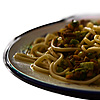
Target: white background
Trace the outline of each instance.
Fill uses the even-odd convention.
[[[15,37],[29,30],[42,25],[60,20],[61,19],[75,14],[86,13],[100,13],[100,5],[99,0],[83,0],[85,1],[79,0],[1,0],[0,3],[0,45],[0,100],[34,100],[32,99],[41,100],[55,100],[53,99],[60,100],[81,100],[78,98],[76,98],[62,95],[50,92],[33,86],[26,83],[17,78],[8,71],[3,62],[3,54],[4,50],[10,41]]]

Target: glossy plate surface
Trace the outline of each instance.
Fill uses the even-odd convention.
[[[62,28],[69,22],[73,19],[78,19],[76,20],[85,19],[91,19],[95,20],[100,19],[100,15],[98,14],[92,14],[88,15],[82,15],[72,16],[64,19],[57,22],[52,23],[38,27],[34,29],[28,31],[15,38],[10,42],[5,51],[3,57],[5,65],[8,67],[13,74],[22,80],[28,83],[41,88],[54,92],[55,92],[66,95],[82,98],[100,98],[100,86],[94,85],[86,86],[88,85],[83,85],[71,84],[63,82],[53,78],[46,74],[40,72],[34,71],[33,72],[30,68],[30,64],[26,64],[21,62],[18,62],[14,60],[13,55],[17,52],[19,52],[22,48],[26,48],[35,38],[43,36],[48,33],[53,33],[51,32],[57,31]]]

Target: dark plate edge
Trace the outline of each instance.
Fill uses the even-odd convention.
[[[62,87],[49,84],[36,80],[26,76],[18,72],[13,68],[11,67],[11,63],[9,61],[7,56],[8,56],[10,48],[15,41],[19,38],[21,38],[21,37],[29,32],[34,30],[37,29],[50,25],[52,25],[66,20],[70,18],[74,18],[76,16],[73,16],[69,17],[65,19],[63,19],[59,21],[55,22],[40,26],[36,28],[30,30],[14,38],[8,45],[3,54],[3,59],[4,63],[11,73],[16,76],[16,77],[29,84],[40,88],[43,89],[53,92],[68,96],[77,97],[77,98],[92,99],[100,99],[100,92],[96,91],[91,91],[81,90],[66,88]]]

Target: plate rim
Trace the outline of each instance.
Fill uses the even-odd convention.
[[[9,55],[10,48],[11,48],[14,43],[16,43],[17,40],[26,34],[28,34],[30,32],[35,30],[46,26],[55,24],[61,22],[62,22],[70,18],[73,18],[77,16],[78,15],[73,15],[75,16],[70,16],[68,17],[55,22],[50,23],[34,28],[27,31],[16,37],[10,42],[9,43],[4,51],[3,55],[3,59],[4,63],[9,71],[15,76],[25,82],[31,85],[47,90],[53,92],[69,96],[81,98],[88,99],[93,98],[91,99],[96,98],[100,98],[100,91],[92,91],[88,90],[74,89],[66,87],[67,88],[59,86],[47,83],[48,82],[45,82],[37,80],[33,77],[34,78],[28,77],[28,75],[23,74],[20,72],[16,70],[11,66],[14,66],[10,63],[8,55]]]

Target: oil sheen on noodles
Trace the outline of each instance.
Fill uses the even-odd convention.
[[[16,60],[17,61],[21,61],[25,63],[30,63],[31,68],[36,71],[40,71],[40,72],[49,74],[53,77],[59,80],[64,81],[70,83],[81,84],[85,84],[87,85],[96,82],[100,77],[100,57],[98,56],[100,53],[100,28],[99,24],[96,24],[91,21],[87,21],[83,20],[80,21],[72,20],[72,22],[71,22],[63,28],[56,32],[47,34],[46,37],[40,37],[33,41],[32,42],[28,48],[24,53],[20,52],[17,52],[14,56],[14,57]],[[84,23],[81,22],[83,21]]]

